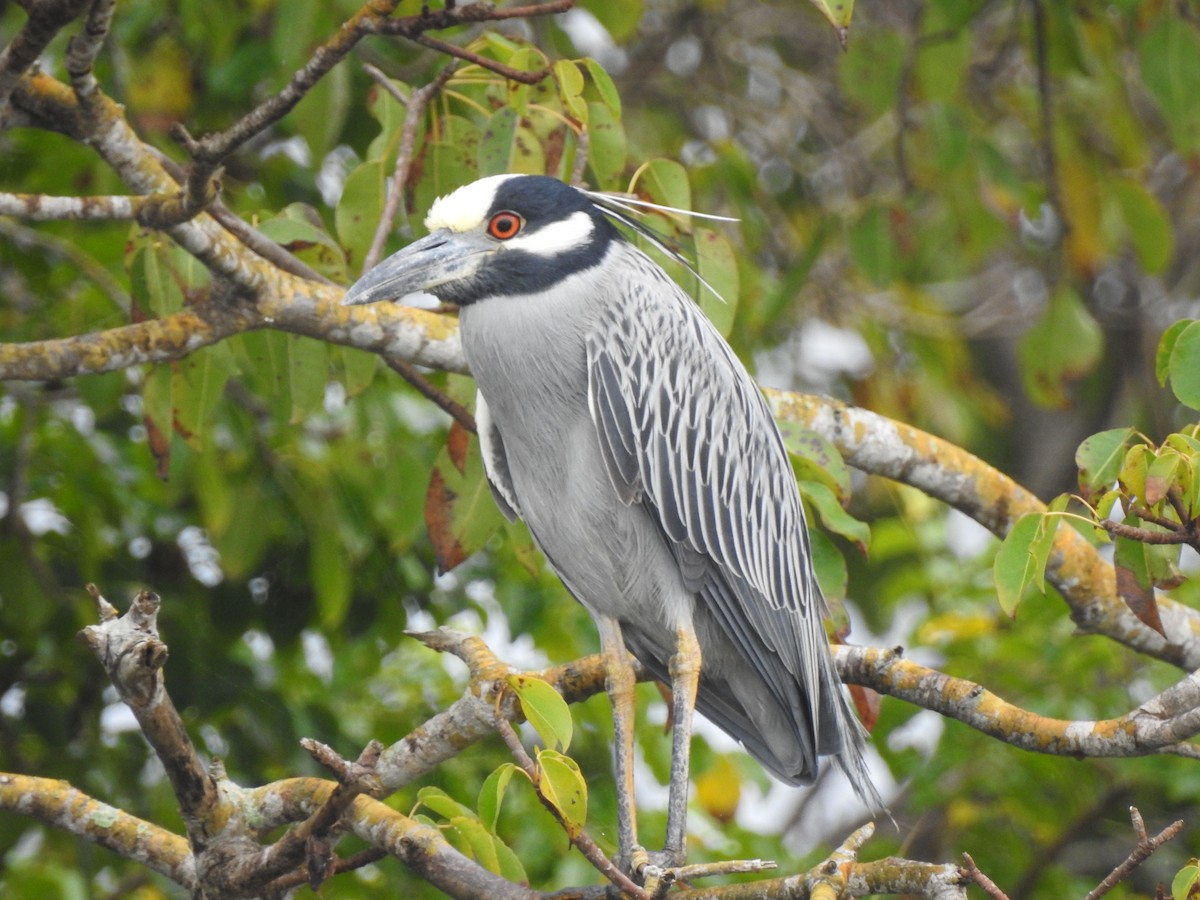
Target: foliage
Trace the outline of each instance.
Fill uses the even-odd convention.
[[[1097,635],[1079,636],[1052,570],[1067,532],[1114,544],[1118,588],[1149,627],[1182,628],[1194,619],[1159,617],[1165,601],[1192,605],[1200,491],[1197,227],[1200,27],[1184,5],[1162,2],[992,4],[954,0],[857,5],[846,52],[810,5],[729,0],[692,4],[593,1],[560,18],[458,25],[437,35],[470,53],[410,124],[403,104],[448,65],[428,43],[378,36],[361,41],[290,110],[222,160],[221,203],[319,276],[344,285],[368,260],[399,158],[410,153],[393,250],[417,236],[433,198],[482,173],[547,172],[676,207],[738,216],[739,227],[659,215],[653,223],[715,290],[663,259],[769,385],[833,395],[962,446],[1042,497],[1078,493],[1083,501],[1001,523],[1003,546],[921,491],[850,470],[826,433],[785,422],[785,437],[813,523],[823,586],[849,609],[853,643],[893,645],[1042,716],[1083,721],[1119,717],[1179,678],[1168,658]],[[373,738],[391,746],[457,700],[469,681],[460,663],[405,636],[439,623],[482,634],[504,660],[525,671],[574,660],[597,646],[590,620],[544,567],[523,527],[506,524],[490,501],[476,449],[354,337],[256,324],[196,350],[34,379],[12,377],[0,392],[0,769],[61,779],[113,806],[180,832],[178,804],[159,763],[74,634],[96,619],[83,585],[96,582],[120,608],[143,585],[162,594],[167,686],[195,743],[241,786],[324,773],[298,744],[313,736],[351,759]],[[1196,806],[1196,763],[1176,756],[1072,761],[1025,752],[898,699],[883,698],[872,735],[881,771],[904,787],[890,806],[902,834],[882,829],[863,857],[905,854],[955,863],[964,850],[1013,896],[1084,894],[1132,845],[1125,809],[1138,806],[1153,830]],[[0,368],[10,377],[27,343],[45,363],[55,340],[199,313],[246,316],[244,286],[178,239],[129,217],[32,216],[13,196],[114,196],[147,192],[67,128],[46,128],[20,86],[1,135]],[[171,131],[220,132],[285,85],[359,8],[346,0],[165,5],[133,0],[118,5],[94,73],[143,141],[184,169],[197,165]],[[505,748],[494,738],[453,756],[389,800],[491,871],[547,889],[598,881]],[[693,858],[775,858],[790,873],[821,859],[854,823],[834,784],[806,796],[781,789],[721,737],[702,731],[694,748]],[[561,710],[535,679],[511,683],[541,744],[534,757],[561,814],[615,851],[609,707],[601,697]],[[8,896],[180,896],[168,878],[8,810],[0,815],[0,892]],[[1114,894],[1152,893],[1155,880],[1189,891],[1200,846],[1193,821]],[[419,877],[389,859],[328,881],[321,896],[436,895]],[[638,742],[651,782],[666,783],[669,753],[660,697],[641,687]],[[64,82],[73,21],[40,54],[44,75]],[[469,405],[473,387],[461,374],[432,370],[426,377],[444,395]],[[9,47],[27,19],[22,3],[0,8],[0,37]],[[664,818],[651,799],[639,813],[645,843],[658,841]],[[491,64],[550,77],[527,85],[502,76]],[[822,3],[826,16],[844,26],[852,5]],[[1183,660],[1196,639],[1170,631]]]

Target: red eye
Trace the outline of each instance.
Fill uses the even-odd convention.
[[[499,240],[507,240],[517,236],[524,222],[518,214],[507,211],[502,211],[494,215],[488,223],[487,232],[490,236]]]

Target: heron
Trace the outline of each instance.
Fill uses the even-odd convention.
[[[733,737],[774,776],[791,786],[813,783],[821,757],[833,757],[869,808],[882,808],[863,756],[865,736],[837,677],[823,623],[827,608],[815,576],[804,512],[788,456],[768,405],[745,367],[691,297],[621,231],[632,222],[627,203],[547,176],[498,174],[469,183],[436,200],[424,221],[429,233],[387,258],[349,288],[345,304],[366,304],[423,292],[458,307],[463,351],[477,386],[475,417],[486,474],[496,503],[509,520],[523,519],[549,565],[597,624],[613,712],[620,858],[625,865],[676,867],[684,864],[692,716],[694,708]],[[671,688],[672,758],[663,851],[652,856],[638,845],[633,792],[634,659]]]

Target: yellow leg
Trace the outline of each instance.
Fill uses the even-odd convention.
[[[624,643],[620,625],[615,619],[604,618],[599,621],[601,643],[606,659],[606,688],[613,710],[614,732],[614,759],[617,794],[619,866],[632,873],[635,853],[638,849],[636,812],[634,792],[634,757],[633,744],[635,717],[635,693],[636,681],[631,659]]]
[[[686,856],[687,813],[692,720],[701,668],[701,650],[694,632],[689,626],[677,630],[675,652],[669,663],[669,672],[672,681],[674,729],[673,734],[671,776],[668,801],[666,835],[663,853],[665,865],[670,868],[683,866]]]

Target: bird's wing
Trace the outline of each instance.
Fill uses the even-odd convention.
[[[681,568],[741,653],[754,662],[782,703],[795,697],[795,679],[805,688],[813,719],[829,674],[822,621],[826,609],[811,568],[804,518],[789,460],[765,400],[740,362],[688,297],[668,282],[677,295],[667,302],[651,298],[643,283],[637,284],[626,299],[600,318],[588,338],[589,403],[612,484],[626,503],[643,502],[654,512],[665,535],[676,545]],[[776,662],[763,658],[763,648],[774,652],[792,677],[790,684]]]
[[[496,504],[509,521],[515,521],[520,515],[520,508],[513,485],[503,441],[499,431],[494,425],[486,402],[481,392],[477,392],[476,397],[475,420],[487,479]]]

